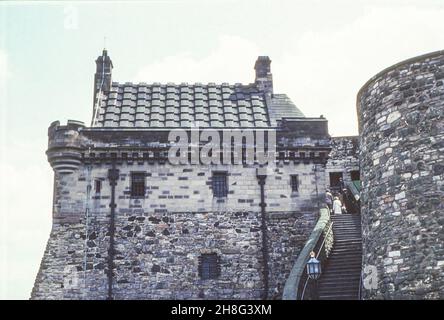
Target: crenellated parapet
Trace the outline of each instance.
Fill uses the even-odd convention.
[[[46,152],[49,162],[56,173],[65,174],[70,174],[80,167],[82,159],[82,153],[83,149],[81,131],[85,126],[83,122],[71,120],[68,120],[67,125],[60,125],[60,121],[56,121],[51,124],[48,130],[48,149]]]

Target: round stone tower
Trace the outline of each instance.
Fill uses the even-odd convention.
[[[444,51],[438,51],[401,62],[382,71],[368,81],[360,90],[357,97],[357,106],[360,136],[360,157],[362,188],[361,200],[362,210],[363,246],[363,299],[444,299],[444,90]]]

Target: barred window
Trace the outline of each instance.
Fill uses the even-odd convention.
[[[200,278],[204,280],[211,279],[215,279],[219,277],[220,275],[220,260],[219,256],[215,253],[211,253],[207,254],[202,254],[199,258],[199,264],[198,271]]]
[[[299,179],[297,174],[293,175],[290,176],[290,181],[292,192],[297,192],[299,187]]]
[[[214,196],[219,198],[224,197],[226,197],[228,193],[227,180],[227,173],[225,172],[213,172],[212,179],[212,184],[213,194]]]
[[[131,175],[131,196],[134,197],[141,197],[145,196],[145,173],[143,172],[132,172]]]
[[[95,193],[100,193],[101,191],[101,180],[95,180]]]

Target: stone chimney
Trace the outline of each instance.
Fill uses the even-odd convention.
[[[112,73],[113,65],[111,60],[107,53],[107,49],[104,49],[101,56],[96,59],[96,72],[94,78],[94,99],[93,103],[96,104],[97,95],[102,89],[102,93],[106,93],[110,90],[111,86],[112,78]]]
[[[254,68],[255,68],[255,82],[257,86],[260,90],[265,92],[270,95],[273,94],[273,84],[271,70],[270,66],[272,62],[268,56],[259,56],[256,61]]]

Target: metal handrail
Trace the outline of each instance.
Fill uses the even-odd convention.
[[[298,300],[302,291],[302,286],[304,283],[305,279],[303,279],[306,274],[306,263],[312,251],[317,251],[316,247],[321,242],[320,238],[324,233],[327,228],[327,224],[331,222],[329,210],[326,208],[320,208],[320,216],[303,248],[299,253],[288,276],[283,289],[282,300]]]
[[[325,244],[325,242],[329,235],[332,230],[333,222],[331,222],[329,227],[323,238],[323,240],[320,246],[316,255],[316,259],[318,258]],[[308,282],[310,279],[308,276],[305,282],[303,290],[301,295],[301,299],[299,300],[303,300],[304,298],[305,292]]]

